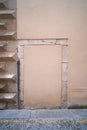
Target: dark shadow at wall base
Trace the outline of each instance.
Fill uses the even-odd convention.
[[[87,109],[87,105],[72,105],[74,106],[69,106],[68,109]]]

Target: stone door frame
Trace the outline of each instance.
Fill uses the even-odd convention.
[[[61,108],[67,108],[67,93],[68,95],[67,89],[68,91],[67,87],[68,88],[67,84],[68,80],[68,39],[66,38],[67,39],[62,39],[46,40],[18,40],[18,55],[20,62],[20,93],[21,107],[24,108],[24,66],[23,68],[24,64],[24,46],[27,45],[27,46],[30,45],[58,45],[62,46],[62,55],[61,53],[62,57],[62,64],[61,62],[62,66],[62,71],[61,69],[62,74],[62,78],[61,85],[62,83],[61,90]]]

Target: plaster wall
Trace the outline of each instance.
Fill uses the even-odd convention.
[[[24,46],[24,86],[24,105],[25,107],[36,108],[41,108],[45,107],[48,108],[53,108],[61,106],[61,46],[59,45],[40,45],[34,46],[36,45],[32,45],[28,46]]]
[[[87,25],[86,27],[87,19],[87,0],[39,0],[25,0],[18,0],[17,3],[17,38],[20,39],[53,39],[68,38],[69,47],[68,50],[69,63],[68,72],[68,106],[77,105],[87,105],[87,35]]]

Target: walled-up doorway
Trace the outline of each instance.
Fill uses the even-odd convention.
[[[62,60],[61,55],[62,54],[61,49],[62,47],[59,45],[27,45],[29,46],[24,46],[24,104],[25,108],[55,108],[61,106],[61,58]]]

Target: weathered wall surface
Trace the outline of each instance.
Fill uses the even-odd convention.
[[[16,61],[18,60],[17,55],[17,49],[16,32],[16,4],[16,0],[1,0],[0,3],[0,109],[12,109],[17,108],[17,81],[16,79],[17,75],[17,71],[16,66],[17,68]]]
[[[18,39],[50,39],[55,38],[53,39],[60,38],[68,38],[69,47],[68,52],[69,61],[68,74],[68,106],[77,105],[87,105],[87,66],[87,35],[87,25],[86,27],[87,19],[87,0],[39,0],[25,0],[18,0],[17,3],[17,9],[18,7],[17,14],[17,35]]]

